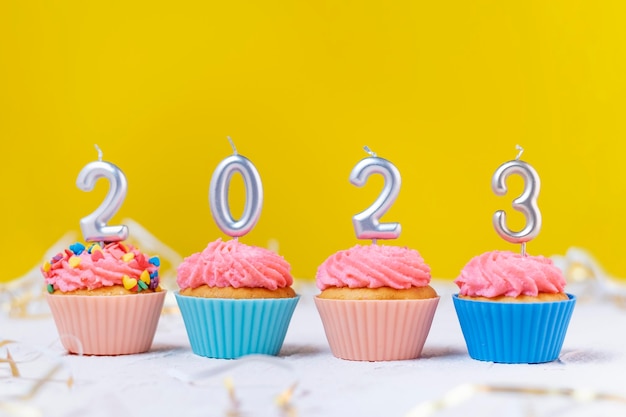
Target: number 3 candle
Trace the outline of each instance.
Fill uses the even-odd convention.
[[[370,175],[375,174],[379,174],[383,175],[384,181],[384,186],[382,191],[372,205],[365,210],[353,216],[353,222],[357,238],[362,239],[385,239],[397,239],[401,231],[401,226],[398,222],[390,223],[380,223],[379,218],[388,211],[396,199],[399,193],[401,182],[401,177],[397,168],[389,161],[379,157],[366,146],[364,148],[371,156],[363,159],[355,165],[350,175],[350,182],[355,185],[360,187],[365,184]]]
[[[502,210],[495,212],[493,218],[493,224],[497,232],[502,238],[511,243],[521,243],[522,254],[526,255],[526,243],[537,236],[541,227],[542,220],[540,211],[537,204],[537,200],[540,188],[540,180],[538,174],[532,166],[520,159],[524,149],[517,144],[516,148],[519,152],[515,159],[504,163],[495,172],[492,179],[492,189],[496,195],[502,196],[507,193],[506,180],[510,175],[517,174],[521,176],[524,180],[524,189],[521,195],[513,201],[512,207],[516,210],[524,214],[526,221],[525,227],[520,232],[513,232],[506,225],[506,213]]]
[[[80,224],[85,241],[90,242],[109,242],[125,240],[128,236],[128,231],[127,227],[123,225],[115,226],[108,226],[107,223],[117,212],[121,206],[125,198],[127,191],[127,181],[125,176],[121,170],[115,165],[109,162],[102,161],[102,152],[99,147],[95,145],[98,155],[98,160],[87,164],[80,172],[77,179],[77,184],[78,188],[84,191],[91,191],[95,185],[98,179],[103,178],[108,179],[110,186],[108,192],[100,206],[91,214],[81,219]]]
[[[262,185],[258,171],[252,162],[244,156],[238,154],[233,141],[228,137],[234,154],[226,158],[216,167],[211,179],[209,193],[209,200],[211,212],[218,227],[226,234],[234,238],[245,235],[252,229],[259,219],[263,201],[263,192]],[[235,220],[232,216],[228,202],[229,187],[232,176],[237,171],[243,177],[246,194],[245,206],[242,216],[239,220]]]

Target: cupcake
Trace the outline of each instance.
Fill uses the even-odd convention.
[[[347,250],[340,251],[330,256],[319,266],[316,276],[316,283],[321,292],[315,300],[332,353],[338,358],[350,360],[377,361],[412,359],[419,357],[430,329],[439,298],[436,292],[430,285],[431,276],[429,267],[417,251],[404,247],[373,245],[357,245]]]
[[[75,243],[45,263],[41,268],[47,287],[47,299],[63,345],[69,352],[90,355],[115,355],[139,353],[148,351],[152,344],[165,296],[159,285],[159,258],[147,256],[131,245],[114,242],[103,246],[93,243],[87,247],[80,243]]]
[[[460,276],[455,280],[460,292],[452,297],[470,357],[479,360],[503,363],[536,363],[549,362],[558,359],[575,303],[575,296],[563,292],[566,283],[562,273],[549,258],[519,254],[507,251],[491,251],[473,258],[462,270]]]
[[[219,239],[210,243],[203,251],[187,257],[177,269],[177,282],[181,290],[175,294],[185,325],[192,350],[197,355],[214,358],[231,359],[250,354],[277,355],[281,348],[293,313],[299,298],[291,287],[293,280],[288,262],[281,256],[267,249],[244,244],[235,239],[226,241]]]

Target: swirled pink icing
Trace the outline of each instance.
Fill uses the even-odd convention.
[[[150,278],[149,284],[144,284],[151,289],[155,289],[159,283],[158,270],[160,263],[157,257],[150,258],[131,245],[118,242],[106,244],[103,248],[92,244],[88,248],[78,242],[56,255],[49,261],[45,263],[41,269],[50,292],[57,290],[67,292],[79,289],[94,289],[102,287],[117,285],[123,285],[122,279],[125,275],[133,279],[139,280],[143,272],[147,271]],[[136,286],[137,293],[146,287]]]
[[[500,296],[516,297],[520,295],[536,296],[540,293],[558,293],[563,292],[566,283],[561,270],[554,265],[551,259],[540,256],[526,256],[508,251],[490,251],[475,257],[463,268],[459,277],[454,281],[459,287],[461,295],[474,296],[481,296],[490,298]]]
[[[406,289],[412,287],[422,287],[428,285],[431,279],[430,268],[424,261],[420,254],[415,250],[404,247],[370,244],[372,245],[357,245],[349,249],[340,251],[327,258],[318,268],[316,276],[316,283],[318,288],[323,290],[329,287],[368,288],[390,287],[397,289]]]
[[[201,252],[193,254],[186,258],[177,269],[177,283],[181,289],[194,288],[204,285],[211,287],[258,288],[265,288],[271,290],[292,286],[293,279],[290,273],[290,265],[283,257],[267,249],[241,243],[234,239],[226,241],[219,239],[211,243]]]

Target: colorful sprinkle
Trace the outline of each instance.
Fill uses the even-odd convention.
[[[127,246],[121,243],[118,243],[118,247],[123,251],[125,252],[129,252],[129,250]]]
[[[140,279],[137,283],[140,289],[144,290],[148,289],[148,285],[142,281]]]
[[[53,292],[54,294],[54,288],[52,284],[47,284],[47,289],[48,293],[52,294]]]
[[[51,268],[51,266],[50,264],[47,260],[46,263],[45,261],[42,268],[45,273],[49,272]]]
[[[79,242],[78,242],[69,246],[69,248],[75,255],[79,255],[85,250],[85,246]]]
[[[158,267],[160,266],[160,259],[156,256],[152,257],[149,260],[150,263]]]
[[[100,250],[96,250],[91,253],[91,258],[93,262],[95,262],[99,260],[104,258],[104,255],[102,251]]]
[[[137,263],[137,268],[142,269],[142,270],[147,269],[152,266],[148,261],[147,257],[143,254],[139,253],[135,256],[135,259]]]
[[[158,271],[159,270],[155,271],[150,274],[150,278],[153,279],[158,278]]]
[[[93,253],[99,251],[103,250],[102,249],[99,244],[95,243],[92,243],[88,249],[88,253],[92,254]]]
[[[140,277],[140,281],[141,281],[146,284],[149,284],[150,282],[150,275],[147,270],[145,270],[141,273]]]
[[[123,275],[122,280],[123,285],[125,289],[130,290],[135,287],[137,286],[137,279],[133,278],[131,278],[127,275]]]
[[[128,252],[123,255],[121,259],[125,262],[127,262],[127,263],[134,259],[135,256],[133,252]]]
[[[68,263],[70,266],[70,267],[74,268],[78,266],[81,262],[81,258],[77,256],[73,256],[69,258]]]
[[[61,260],[62,258],[63,260],[63,255],[64,254],[60,253],[56,255],[52,258],[52,262],[55,263]]]

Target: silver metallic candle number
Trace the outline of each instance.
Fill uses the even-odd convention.
[[[538,174],[532,166],[525,162],[520,160],[523,150],[518,144],[517,148],[519,152],[515,160],[509,161],[501,165],[494,174],[492,180],[492,189],[496,195],[502,196],[507,193],[506,180],[510,175],[516,174],[521,176],[524,180],[524,189],[521,195],[513,201],[512,207],[516,210],[524,214],[526,221],[525,227],[518,232],[514,232],[509,229],[506,224],[506,213],[502,210],[495,212],[493,218],[493,224],[500,237],[511,243],[522,243],[522,253],[525,254],[525,243],[535,238],[538,234],[540,230],[542,222],[541,214],[537,204],[537,200],[540,189],[540,180]]]
[[[398,196],[401,184],[401,177],[399,171],[390,161],[376,156],[374,152],[370,151],[368,147],[363,147],[371,156],[363,159],[355,165],[350,174],[350,183],[362,188],[371,174],[381,174],[384,179],[384,185],[382,191],[372,205],[365,210],[353,216],[353,222],[357,238],[362,239],[396,239],[400,234],[401,230],[401,226],[398,222],[390,223],[380,223],[379,220],[391,207]]]
[[[125,225],[113,226],[108,226],[107,223],[117,212],[121,206],[125,198],[127,191],[127,181],[125,176],[121,170],[115,165],[108,162],[102,161],[102,153],[96,144],[98,155],[98,161],[91,162],[82,169],[79,174],[76,183],[79,189],[87,192],[92,190],[99,178],[106,178],[109,182],[109,189],[104,199],[98,208],[93,212],[80,220],[80,225],[85,241],[90,242],[108,242],[125,240],[128,236],[128,229]]]
[[[226,234],[232,237],[239,237],[245,235],[252,229],[259,219],[263,201],[263,192],[261,180],[258,171],[252,162],[244,156],[238,154],[234,144],[229,138],[234,154],[226,158],[218,164],[212,176],[209,191],[209,199],[211,212],[218,227]],[[243,214],[238,221],[233,218],[228,201],[229,188],[232,175],[237,172],[243,176],[246,198]]]

